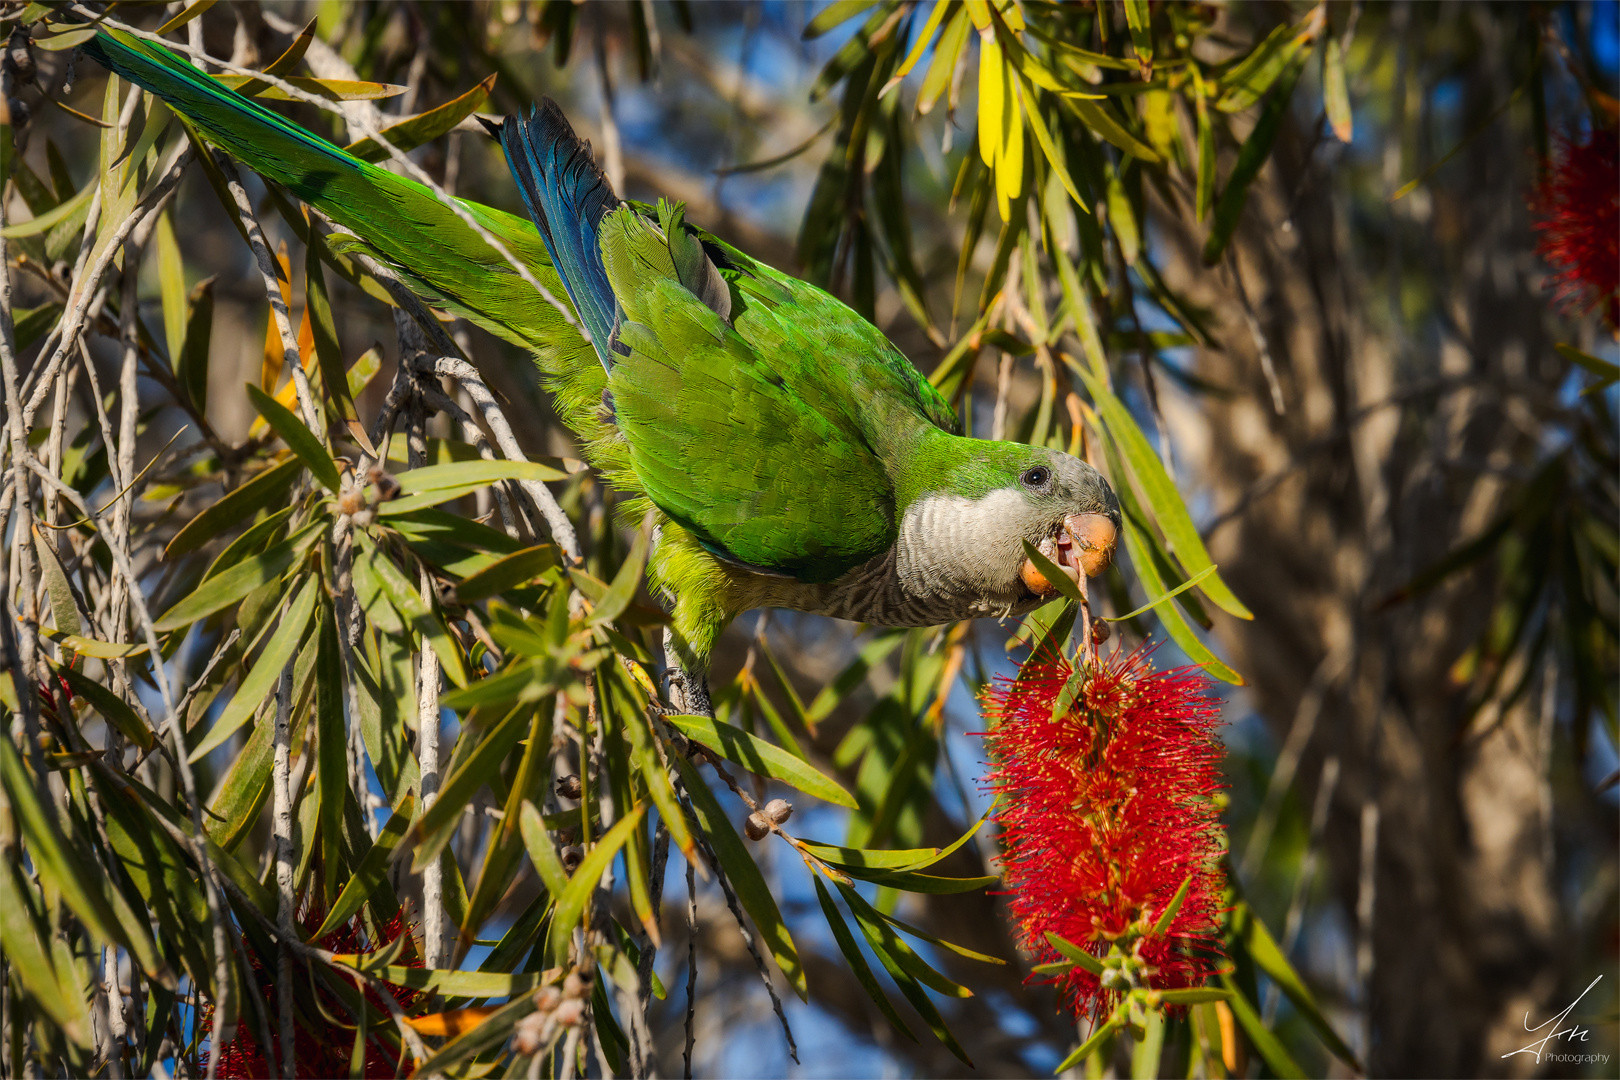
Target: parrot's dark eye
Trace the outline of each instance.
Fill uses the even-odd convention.
[[[1020,478],[1022,484],[1028,489],[1039,492],[1044,491],[1050,486],[1051,478],[1051,471],[1045,466],[1035,466],[1024,471]]]

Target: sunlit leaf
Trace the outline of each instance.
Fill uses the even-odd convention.
[[[758,775],[774,779],[826,801],[853,809],[857,806],[856,800],[840,785],[797,757],[740,729],[706,716],[676,714],[664,716],[664,720],[715,753]]]

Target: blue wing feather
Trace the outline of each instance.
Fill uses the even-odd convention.
[[[620,204],[609,183],[592,159],[589,144],[576,135],[558,105],[548,96],[528,117],[511,116],[500,126],[500,138],[511,172],[570,298],[586,326],[604,368],[610,370],[614,361],[610,345],[620,309],[607,276],[599,244],[601,218]]]

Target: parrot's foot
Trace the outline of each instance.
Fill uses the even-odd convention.
[[[667,687],[671,705],[681,714],[714,717],[706,673],[699,665],[683,655],[689,650],[681,648],[678,637],[671,630],[666,630],[664,642]]]
[[[707,680],[704,676],[684,671],[672,664],[666,675],[671,703],[677,711],[683,714],[714,717]]]

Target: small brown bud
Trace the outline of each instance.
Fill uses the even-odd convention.
[[[378,501],[387,501],[393,499],[399,494],[400,486],[397,480],[380,465],[374,465],[368,472],[368,480],[377,490]]]
[[[555,782],[555,790],[559,797],[578,801],[582,794],[582,785],[581,778],[576,774],[568,774],[557,778]]]
[[[571,971],[565,976],[562,986],[562,994],[565,999],[578,999],[584,997],[589,991],[588,982],[576,971]]]
[[[571,874],[583,861],[584,855],[583,849],[577,845],[568,845],[561,853],[561,861],[564,869]]]
[[[745,822],[745,833],[750,840],[757,841],[761,839],[771,831],[771,827],[767,818],[760,812],[756,811],[750,814]]]
[[[547,1009],[525,1016],[516,1024],[512,1039],[512,1047],[520,1054],[528,1055],[538,1052],[547,1042],[548,1029],[554,1022]]]
[[[773,824],[782,825],[792,816],[793,808],[791,804],[782,799],[773,799],[767,803],[763,809],[763,813]]]
[[[566,1027],[576,1026],[582,1020],[585,1004],[582,999],[575,998],[566,1000],[560,1004],[553,1015],[557,1023]]]
[[[541,988],[533,997],[538,1011],[545,1013],[553,1011],[562,1000],[562,994],[558,987],[553,985]]]
[[[363,491],[354,485],[345,485],[339,494],[337,502],[340,512],[353,518],[367,508],[367,504]]]
[[[1093,622],[1091,630],[1091,637],[1093,645],[1101,645],[1111,638],[1111,629],[1107,621],[1099,618]]]

